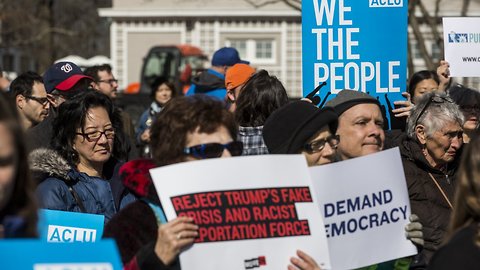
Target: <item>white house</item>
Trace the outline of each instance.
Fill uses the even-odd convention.
[[[243,58],[251,62],[254,67],[267,69],[284,83],[290,97],[298,97],[302,96],[301,81],[301,13],[281,2],[265,5],[261,4],[274,1],[260,0],[249,1],[245,0],[113,0],[113,8],[100,9],[100,16],[111,18],[111,59],[114,70],[122,87],[139,80],[142,60],[151,46],[158,45],[192,44],[199,47],[210,57],[216,49],[225,46],[236,47]],[[439,16],[460,16],[460,1],[443,1],[439,11]],[[434,58],[442,58],[425,21],[421,19],[421,29],[427,39],[427,50],[434,53]],[[426,68],[413,43],[414,64],[417,70]],[[480,3],[472,0],[467,16],[480,15]],[[434,14],[435,0],[422,0],[430,14]],[[469,82],[471,86],[479,88],[478,78]],[[260,6],[255,8],[250,2]],[[417,9],[416,16],[421,15]],[[441,24],[437,26],[441,31]]]

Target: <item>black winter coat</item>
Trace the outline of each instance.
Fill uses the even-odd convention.
[[[457,153],[457,158],[453,162],[449,163],[446,170],[442,171],[432,167],[425,158],[419,143],[409,138],[406,135],[399,138],[400,142],[399,144],[408,188],[412,214],[418,215],[423,226],[423,230],[425,243],[422,253],[427,262],[430,260],[433,254],[443,242],[448,226],[452,209],[432,178],[429,173],[433,176],[451,203],[453,203],[456,183],[455,175],[457,170],[459,157],[462,153]]]

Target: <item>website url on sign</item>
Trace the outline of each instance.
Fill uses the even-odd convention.
[[[465,62],[480,62],[480,56],[476,57],[462,57],[462,61]]]

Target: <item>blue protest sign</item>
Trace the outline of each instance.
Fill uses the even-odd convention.
[[[121,270],[122,266],[117,248],[113,240],[103,240],[96,243],[91,243],[85,244],[81,243],[63,244],[54,244],[36,240],[0,240],[0,259],[2,262],[2,269],[23,269],[48,270]]]
[[[307,0],[302,2],[302,50],[303,72],[303,96],[307,95],[323,82],[327,83],[318,94],[322,103],[333,98],[341,89],[350,89],[365,92],[377,98],[385,108],[388,121],[394,101],[403,99],[401,93],[406,91],[407,32],[407,14],[408,4],[407,0]]]
[[[83,213],[61,211],[42,209],[39,212],[39,224],[38,224],[40,239],[45,240],[48,242],[61,242],[72,243],[74,242],[89,243],[95,242],[100,239],[103,233],[104,221],[104,216],[102,215],[87,214]]]

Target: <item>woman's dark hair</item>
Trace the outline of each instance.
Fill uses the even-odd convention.
[[[155,100],[155,96],[159,86],[160,86],[163,84],[164,84],[171,89],[172,93],[172,98],[176,96],[177,95],[177,91],[175,86],[172,82],[168,81],[165,77],[161,77],[162,76],[155,78],[155,79],[151,85],[151,89],[150,96],[152,99],[153,100]]]
[[[480,94],[478,91],[471,89],[459,84],[456,85],[449,88],[449,95],[453,100],[456,104],[460,106],[460,109],[468,107],[474,107],[479,108],[480,106]]]
[[[224,126],[229,132],[232,138],[236,138],[237,134],[237,127],[231,113],[226,110],[224,104],[216,99],[206,95],[195,95],[191,96],[183,96],[172,99],[164,108],[155,121],[151,128],[151,140],[150,144],[152,148],[153,158],[156,163],[160,166],[182,162],[186,159],[183,151],[186,143],[187,134],[197,131],[201,133],[205,133],[210,134],[216,131],[219,127]]]
[[[236,102],[235,119],[240,126],[249,127],[263,126],[264,122],[271,113],[282,106],[288,103],[288,97],[285,89],[281,82],[274,76],[270,76],[266,70],[260,70],[249,79],[244,86]]]
[[[414,92],[416,87],[421,81],[425,80],[432,79],[438,84],[440,84],[440,80],[437,73],[435,71],[427,70],[422,70],[417,72],[412,75],[408,84],[408,91],[413,101]]]
[[[23,231],[23,235],[15,235],[19,237],[33,237],[37,236],[37,207],[34,192],[34,185],[30,175],[24,136],[18,115],[16,109],[13,105],[13,101],[10,101],[6,93],[0,91],[0,123],[5,124],[13,137],[16,159],[13,192],[4,209],[0,209],[0,220],[2,220],[6,215],[19,216],[25,219],[25,226]]]
[[[113,146],[112,156],[119,160],[125,160],[127,155],[127,143],[125,134],[123,132],[123,125],[121,120],[120,111],[116,110],[110,98],[107,96],[95,90],[86,90],[82,93],[80,93],[73,98],[66,101],[60,105],[58,114],[53,123],[53,128],[56,132],[52,138],[51,145],[72,165],[77,165],[79,161],[77,151],[73,149],[73,143],[78,129],[83,130],[86,120],[88,110],[92,108],[99,107],[105,108],[108,114],[113,127],[115,131],[115,136]]]

